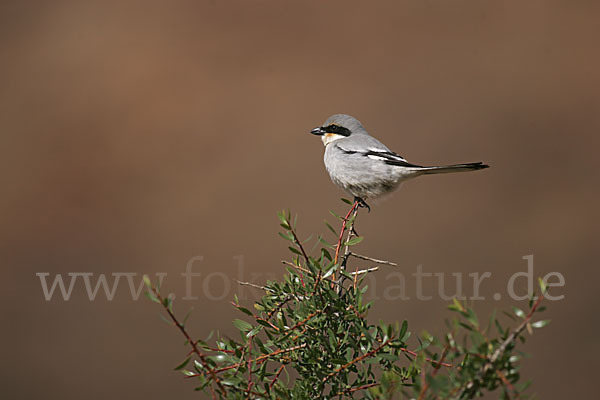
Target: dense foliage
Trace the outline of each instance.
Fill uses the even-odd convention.
[[[469,399],[499,388],[502,398],[524,397],[522,392],[528,385],[520,383],[519,364],[522,355],[516,351],[517,338],[524,340],[523,331],[545,326],[549,321],[532,321],[533,314],[543,310],[542,295],[531,298],[527,312],[515,308],[508,316],[516,321],[514,329],[504,327],[494,314],[483,325],[471,307],[456,300],[448,307],[456,313],[456,319],[446,322],[448,332],[440,339],[426,333],[417,338],[419,346],[409,350],[407,343],[411,335],[407,322],[373,324],[366,319],[372,303],[365,300],[366,286],[363,281],[366,274],[376,271],[377,267],[362,270],[352,269],[350,259],[363,259],[381,265],[394,263],[354,254],[350,249],[364,238],[356,235],[353,226],[360,204],[354,203],[346,217],[339,217],[343,226],[338,233],[327,224],[339,240],[333,245],[319,237],[321,248],[317,256],[309,255],[297,234],[295,224],[289,213],[279,213],[283,238],[289,242],[293,258],[286,263],[287,272],[281,281],[269,281],[263,287],[254,283],[240,282],[264,289],[264,296],[252,306],[245,307],[235,298],[234,306],[243,314],[232,322],[239,332],[239,339],[224,337],[202,340],[195,339],[186,331],[185,318],[181,323],[175,316],[171,299],[162,297],[159,289],[146,278],[149,299],[162,304],[171,321],[184,335],[191,350],[187,358],[176,368],[196,383],[196,388],[220,399],[312,399],[351,398],[382,399],[396,398],[441,399]],[[545,291],[544,283],[540,281],[541,291]]]

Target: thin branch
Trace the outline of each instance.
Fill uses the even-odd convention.
[[[435,368],[431,375],[431,378],[434,378],[439,371],[444,360],[448,353],[449,349],[449,344],[445,344],[439,363]],[[429,384],[426,379],[422,379],[423,386],[419,395],[418,400],[422,400],[426,398],[425,397],[426,393],[429,388]],[[423,367],[423,374],[425,371],[425,367]]]
[[[338,239],[336,247],[334,262],[334,264],[337,264],[339,257],[339,252],[341,248],[342,238],[343,240],[343,235],[346,229],[346,225],[351,215],[354,211],[358,209],[359,202],[355,201],[353,205],[344,218],[342,222],[342,225],[340,233]]]
[[[207,362],[206,355],[199,350],[197,342],[192,339],[182,323],[180,323],[169,306],[165,304],[164,299],[158,290],[153,284],[150,288],[155,296],[163,307],[177,328],[178,328],[192,348],[192,352],[197,355],[202,363],[209,373],[220,390],[224,395],[227,393],[219,378],[216,374],[216,372]],[[211,393],[216,400],[216,396],[211,387]]]
[[[398,264],[389,261],[376,259],[374,258],[362,255],[352,252],[351,252],[347,255],[352,256],[363,260],[370,261],[371,261],[377,264],[383,265],[398,266]]]
[[[254,383],[252,380],[252,361],[253,360],[249,359],[247,369],[248,367],[248,384],[247,388],[248,394],[248,400],[250,395],[251,389]],[[255,336],[251,336],[248,341],[248,355],[251,355],[252,347],[252,341],[254,337]]]
[[[310,264],[310,261],[308,256],[302,244],[298,238],[296,233],[290,221],[289,225],[289,230],[292,235],[294,240],[296,244],[300,250],[305,260],[307,266],[311,265]],[[299,274],[300,278],[303,288],[305,285],[302,273]]]
[[[347,228],[347,224],[349,220],[353,221],[348,229],[349,231],[346,243],[348,242],[354,233],[353,225],[357,215],[359,206],[359,202],[355,201],[350,209],[342,221],[342,224],[337,243],[335,250],[334,264],[338,264],[339,256],[342,245],[343,236]],[[331,287],[333,288],[335,282],[339,283],[338,284],[338,289],[341,293],[342,287],[342,283],[341,285],[343,275],[340,274],[340,279],[336,280],[334,272],[331,277],[332,282]],[[350,246],[346,245],[344,259],[341,265],[344,269],[347,259],[347,255],[349,252],[349,247]],[[355,278],[356,281],[356,275]]]
[[[354,392],[367,389],[371,387],[379,386],[380,384],[381,383],[374,382],[373,383],[362,385],[363,386],[353,388],[338,392],[337,395],[349,394]]]
[[[283,306],[290,300],[294,297],[290,294],[288,294],[284,300],[274,308],[267,314],[267,320],[268,320],[275,314],[279,311],[280,311]]]
[[[520,399],[519,393],[518,392],[515,388],[508,380],[504,374],[500,371],[496,371],[496,372],[506,389],[506,388],[512,390],[514,395],[515,395],[515,399]],[[506,393],[505,393],[507,396],[509,400],[510,400],[510,396]]]
[[[334,376],[341,371],[362,360],[368,358],[372,356],[378,352],[383,348],[389,344],[394,338],[390,338],[376,348],[364,354],[341,366],[329,374],[323,379],[323,384],[329,379]]]
[[[306,343],[305,343],[285,349],[280,349],[268,354],[262,355],[251,360],[252,363],[257,363],[262,360],[282,354],[290,352],[306,347]],[[237,368],[239,363],[236,363],[231,365],[214,370],[217,373],[232,369]],[[190,378],[201,375],[199,374],[195,374],[193,375],[189,375]]]
[[[270,291],[270,289],[265,287],[265,286],[258,285],[251,282],[245,282],[237,280],[237,283],[240,285],[244,286],[248,286],[256,288],[267,291]]]
[[[535,302],[529,312],[523,320],[511,333],[499,347],[494,352],[478,373],[475,378],[467,382],[456,398],[462,398],[463,395],[475,385],[475,382],[480,381],[489,370],[493,368],[493,365],[501,355],[505,352],[507,347],[512,344],[528,325],[533,315],[544,297],[540,295]]]
[[[252,316],[255,320],[259,321],[259,320],[264,322],[270,325],[271,328],[277,331],[279,331],[279,328],[267,320],[263,318],[258,316],[255,314],[251,312]],[[242,307],[240,305],[235,303],[236,302],[231,301],[231,303],[234,307],[238,308]]]
[[[305,324],[314,317],[319,314],[323,312],[323,310],[318,310],[310,314],[301,321],[297,323],[292,327],[287,329],[284,333],[285,334],[291,333],[292,332]]]
[[[350,253],[350,246],[348,244],[355,234],[354,225],[358,211],[358,207],[356,207],[353,213],[350,226],[348,229],[348,233],[344,253],[344,257],[342,265],[345,270],[347,260]],[[353,287],[356,288],[357,282],[358,273],[354,273]],[[358,265],[357,267],[355,272],[358,272]]]
[[[364,270],[359,270],[354,272],[350,272],[351,275],[358,275],[365,274],[371,272],[373,272],[379,270],[379,267],[371,267],[373,268],[362,269]]]
[[[272,390],[272,389],[279,377],[281,373],[285,367],[285,364],[282,364],[278,370],[276,374],[269,385],[269,391]]]
[[[447,367],[452,369],[453,365],[448,363],[443,362],[434,360],[430,358],[425,357],[424,360],[431,363],[437,364],[438,366],[442,366]],[[417,353],[411,350],[405,348],[401,348],[398,350],[400,350],[415,357],[419,356],[418,355]]]
[[[285,260],[282,260],[282,263],[289,266],[299,270],[308,274],[312,273],[311,272],[311,271],[303,267],[292,263]]]
[[[522,322],[507,338],[501,345],[493,354],[484,368],[489,369],[492,365],[511,343],[515,341],[516,339],[526,327],[540,303],[543,298],[543,295],[540,295],[525,318]]]

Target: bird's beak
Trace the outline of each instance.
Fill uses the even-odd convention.
[[[326,133],[324,129],[322,127],[318,127],[313,129],[310,131],[311,134],[318,135],[322,136],[323,135]]]

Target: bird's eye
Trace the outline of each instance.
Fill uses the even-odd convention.
[[[333,132],[337,132],[338,128],[338,126],[336,125],[331,125],[329,128],[329,130]]]

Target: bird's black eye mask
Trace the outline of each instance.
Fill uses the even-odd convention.
[[[332,124],[322,128],[322,130],[326,133],[330,133],[345,136],[347,137],[350,136],[351,132],[350,130],[344,127],[338,125]]]

